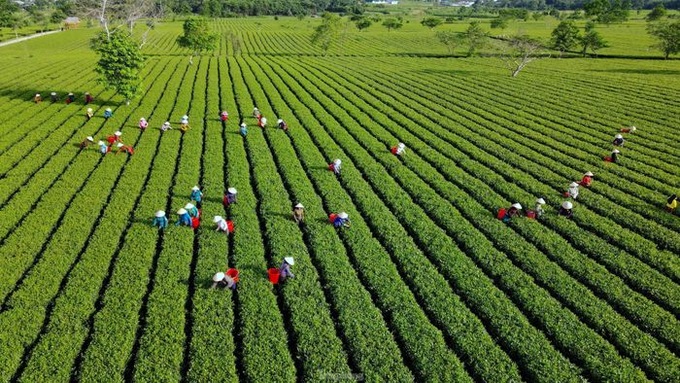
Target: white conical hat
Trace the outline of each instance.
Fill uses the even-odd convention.
[[[621,152],[619,150],[615,149],[615,151],[614,149],[612,153],[620,154],[619,153]]]
[[[566,209],[570,209],[574,206],[573,205],[571,202],[567,201],[566,201],[562,203],[562,207]]]
[[[584,174],[586,176],[590,176],[591,177],[595,175],[591,172],[589,171]]]
[[[294,258],[292,257],[286,257],[285,256],[284,261],[290,265],[294,265]]]
[[[167,121],[163,124],[166,125],[170,125],[170,122]]]
[[[160,210],[155,213],[155,217],[163,217],[165,216],[165,212],[161,210]]]
[[[261,120],[262,124],[266,124],[267,120],[265,117],[262,117]]]
[[[335,159],[334,162],[334,164],[339,165],[343,162],[339,159]]]
[[[630,129],[632,130],[630,131],[635,131],[636,129],[635,125],[634,127],[633,125]]]
[[[99,142],[98,140],[98,145],[104,145],[104,142],[100,140]]]
[[[535,201],[539,204],[541,204],[541,205],[546,203],[544,199],[543,198],[539,198]]]
[[[88,136],[85,138],[89,141],[93,142],[93,137],[92,136]]]
[[[197,186],[195,186],[191,188],[193,189],[191,190],[196,191],[201,189]]]
[[[40,94],[38,93],[36,93],[36,96],[40,96]]]
[[[521,204],[517,203],[515,203],[511,205],[513,207],[519,210],[523,209],[522,208]]]
[[[617,138],[622,138],[624,137],[620,134],[616,134],[615,138],[619,139]]]
[[[186,115],[182,116],[182,119],[186,119],[190,118]]]
[[[301,203],[297,203],[299,204],[295,205],[295,208],[304,209],[304,207]]]
[[[87,112],[92,113],[93,111],[93,109],[91,108],[87,108]]]
[[[255,106],[253,110],[255,111],[260,110],[256,107]]]
[[[284,121],[282,119],[278,119],[277,122],[277,124],[280,124]]]
[[[121,136],[122,134],[122,132],[118,131],[117,131],[113,134],[116,136]]]
[[[90,93],[89,92],[85,92],[85,95],[89,95]]]
[[[190,209],[188,210],[195,208],[195,206],[191,203],[187,203],[184,208],[186,209]]]
[[[576,182],[573,182],[568,186],[573,187],[577,187],[580,185]]]
[[[213,219],[213,222],[217,223],[223,220],[223,217],[219,216],[215,216]]]
[[[237,189],[232,187],[230,187],[227,189],[228,193],[233,194],[237,194]]]
[[[399,148],[404,148],[405,146],[405,144],[400,142],[398,145]]]
[[[343,219],[347,219],[348,218],[348,214],[345,212],[341,212],[338,214],[338,218],[339,217]]]
[[[214,282],[219,282],[223,280],[225,276],[225,273],[221,272],[219,272],[215,274],[212,279],[213,279]]]
[[[177,214],[182,215],[187,213],[187,212],[184,208],[180,208],[177,212]]]
[[[247,126],[246,123],[241,123],[240,127],[241,126],[242,127],[246,127]]]
[[[106,108],[106,111],[112,111],[111,108]],[[72,94],[71,92],[70,94]]]
[[[145,121],[147,120],[143,117],[139,119],[141,120],[139,121]]]
[[[68,95],[73,95],[73,93],[71,92],[69,92]]]
[[[119,148],[124,146],[123,143],[118,143],[117,146]]]
[[[54,92],[51,92],[51,95],[55,95],[58,93]]]

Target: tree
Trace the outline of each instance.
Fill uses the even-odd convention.
[[[437,17],[427,17],[422,20],[421,21],[421,25],[422,25],[431,29],[432,29],[442,24],[442,19]]]
[[[370,19],[363,17],[362,17],[354,22],[357,28],[361,31],[371,26],[372,25],[372,21]]]
[[[670,55],[674,55],[680,53],[680,21],[676,21],[672,23],[666,22],[660,22],[656,24],[651,23],[647,25],[647,32],[654,37],[658,42],[651,47],[659,49],[664,53],[664,58],[667,59]]]
[[[595,55],[597,50],[608,46],[607,42],[603,40],[599,34],[594,28],[595,24],[591,22],[587,22],[585,29],[585,33],[580,39],[582,50],[582,54],[584,58],[588,49],[590,49]]]
[[[385,18],[387,19],[383,20],[382,25],[388,29],[388,32],[392,30],[393,29],[398,29],[402,27],[403,25],[401,20],[394,18]]]
[[[436,36],[439,41],[447,47],[449,54],[453,54],[456,47],[461,44],[463,40],[463,36],[459,33],[451,31],[437,31]]]
[[[57,1],[57,7],[63,9],[63,12],[69,15],[76,13],[89,19],[93,19],[98,20],[102,28],[108,36],[115,30],[122,27],[127,27],[132,34],[136,22],[140,19],[146,19],[147,30],[142,36],[140,46],[144,45],[149,32],[153,28],[155,24],[154,20],[160,18],[163,12],[163,8],[162,3],[151,0],[80,0],[72,4],[67,0]]]
[[[322,23],[315,28],[311,38],[311,43],[314,45],[318,45],[322,48],[324,56],[327,54],[328,50],[338,37],[341,18],[336,14],[328,12],[325,12],[322,17]]]
[[[189,49],[191,50],[190,63],[193,64],[193,57],[201,54],[201,53],[214,50],[216,47],[218,36],[216,33],[212,33],[206,19],[191,18],[185,21],[183,25],[184,34],[178,37],[176,41],[180,47]]]
[[[510,71],[512,77],[516,77],[528,64],[540,58],[541,57],[540,53],[544,50],[543,44],[538,40],[521,35],[518,35],[501,42],[501,50],[499,57]]]
[[[649,22],[658,20],[666,16],[667,12],[665,7],[662,2],[653,7],[655,8],[647,15],[646,20]]]
[[[138,45],[128,30],[122,28],[118,28],[108,32],[105,30],[100,31],[91,41],[91,48],[98,53],[100,57],[95,70],[100,76],[99,82],[109,89],[113,89],[119,94],[125,97],[127,105],[136,95],[140,86],[140,72],[144,64],[144,58]]]
[[[592,18],[596,21],[601,23],[608,24],[615,22],[622,22],[627,20],[629,16],[631,5],[629,0],[622,2],[619,0],[600,0],[592,0],[584,5],[584,9],[587,16]]]
[[[465,38],[469,48],[468,51],[468,56],[473,56],[477,50],[481,49],[486,43],[487,33],[483,30],[479,21],[472,21],[469,25],[465,32]]]
[[[29,16],[24,10],[20,10],[15,12],[10,15],[10,26],[14,32],[17,39],[18,37],[18,29],[23,27],[29,25]]]
[[[550,43],[552,48],[560,52],[560,56],[566,51],[570,50],[578,44],[579,40],[579,30],[573,21],[569,20],[560,22],[551,34],[552,37]]]
[[[0,27],[12,27],[12,22],[13,18],[12,16],[14,12],[18,11],[18,7],[13,1],[9,0],[0,0]]]
[[[490,27],[493,29],[499,28],[502,29],[506,29],[508,25],[508,18],[500,16],[499,17],[492,19],[490,23]]]

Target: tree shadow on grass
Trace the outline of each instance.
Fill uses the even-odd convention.
[[[676,76],[680,75],[680,70],[660,69],[591,69],[590,72],[612,73],[629,74],[655,75],[671,75]]]

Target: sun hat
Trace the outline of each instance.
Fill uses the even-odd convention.
[[[620,154],[619,153],[621,152],[619,150],[615,149],[614,149],[612,153]]]
[[[40,94],[38,93],[36,93],[36,96],[40,96]]]
[[[266,117],[262,117],[261,120],[262,124],[266,124],[267,120]]]
[[[93,111],[93,109],[91,108],[87,108],[87,112],[92,113]]]
[[[145,118],[143,117],[139,119],[141,120],[139,121],[145,121]]]
[[[94,137],[90,136],[85,137],[88,139],[86,140],[93,142],[93,138]]]
[[[163,217],[165,216],[165,212],[161,210],[160,210],[155,213],[155,217]]]
[[[590,177],[594,176],[592,172],[589,171],[584,174],[586,176],[590,176]]]
[[[246,127],[247,126],[246,123],[241,123],[240,126],[242,127]]]
[[[196,207],[191,203],[187,203],[184,208],[187,209],[192,209]]]
[[[398,147],[403,148],[405,147],[405,144],[400,142],[398,145]]]
[[[566,201],[562,203],[562,207],[565,209],[571,209],[573,206],[571,202],[567,201]]]
[[[285,256],[284,261],[290,265],[294,265],[294,258],[292,257],[286,257]]]
[[[106,108],[106,111],[112,111],[111,108]],[[70,94],[72,94],[71,92]]]
[[[177,212],[177,214],[182,215],[187,213],[187,212],[184,208],[180,208]]]
[[[510,206],[515,208],[517,208],[515,209],[521,210],[522,208],[521,204],[517,203],[514,203]]]
[[[116,136],[121,136],[122,134],[122,132],[118,131],[117,131],[113,134]]]
[[[223,220],[223,217],[219,216],[215,216],[213,219],[214,224],[215,223],[219,222]]]
[[[580,185],[576,182],[573,182],[568,186],[573,187],[577,187]]]
[[[295,205],[295,208],[304,209],[304,207],[301,203],[297,203],[299,204]]]
[[[237,189],[232,187],[230,187],[227,189],[228,193],[233,194],[237,194]]]
[[[334,162],[334,164],[339,165],[343,162],[339,159],[335,159]]]
[[[630,130],[631,128],[631,131],[635,131],[636,129],[636,127],[635,126],[631,126]]]
[[[190,118],[186,115],[182,116],[182,119],[186,119]]]
[[[191,188],[193,189],[191,190],[196,191],[201,189],[197,186],[195,186]]]
[[[616,134],[615,138],[620,139],[618,138],[622,138],[624,137],[620,134]]]
[[[256,110],[260,110],[256,107],[255,106],[253,110],[255,111]]]
[[[170,123],[171,122],[167,121],[163,124],[166,125],[170,125]]]
[[[225,275],[225,273],[221,272],[219,272],[215,274],[212,279],[213,279],[214,282],[219,282],[224,279]]]
[[[348,214],[345,212],[341,212],[338,214],[338,218],[339,217],[343,219],[347,219],[348,218]]]
[[[104,145],[104,142],[100,140],[99,142],[98,140],[98,145]]]
[[[58,93],[54,92],[51,92],[51,95],[55,95]]]
[[[542,198],[540,198],[535,201],[539,204],[545,204],[545,200]]]
[[[277,124],[280,124],[284,121],[282,119],[278,119],[277,122]]]
[[[123,147],[124,146],[123,143],[118,143],[117,146],[119,148]]]

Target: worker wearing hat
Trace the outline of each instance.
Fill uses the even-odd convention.
[[[629,126],[631,127],[622,128],[620,131],[623,133],[632,133],[637,130],[635,126]]]
[[[85,95],[85,104],[89,104],[93,102],[94,100],[93,96],[88,92],[86,92]]]
[[[34,97],[34,102],[37,104],[41,102],[42,102],[42,98],[40,94],[38,93],[36,93]]]
[[[141,130],[145,130],[148,126],[148,123],[144,117],[141,117],[139,123],[139,127]]]
[[[248,132],[247,130],[247,126],[245,122],[242,122],[240,125],[240,133],[242,137],[244,137],[246,136]]]
[[[675,194],[673,194],[667,199],[666,210],[672,213],[677,208],[678,204],[677,195]]]
[[[229,116],[227,111],[225,110],[223,110],[220,114],[220,120],[223,122],[227,122]]]
[[[104,117],[107,119],[111,117],[112,117],[112,109],[110,108],[106,108],[105,112],[104,113]]]
[[[171,130],[172,128],[170,124],[171,123],[167,121],[161,126],[160,130],[164,132],[168,130]]]
[[[404,153],[405,149],[405,144],[400,142],[398,145],[391,148],[391,152],[392,154],[401,156]]]
[[[265,128],[267,123],[267,121],[266,117],[262,116],[261,115],[259,119],[258,117],[258,126],[262,128]]]
[[[212,279],[213,283],[211,287],[213,289],[217,287],[225,287],[234,290],[236,289],[236,281],[231,277],[223,272],[219,272],[214,275]]]
[[[186,115],[184,115],[181,120],[180,123],[180,129],[181,133],[186,133],[186,132],[189,128],[189,123],[188,116]]]
[[[585,173],[581,181],[580,180],[580,185],[585,187],[589,187],[591,185],[592,181],[592,177],[594,176],[592,172],[589,171]]]
[[[329,170],[333,171],[335,174],[339,175],[340,173],[342,161],[340,159],[336,159],[330,164],[329,165]]]
[[[164,211],[160,210],[155,213],[155,216],[152,223],[154,227],[158,226],[159,230],[164,229],[166,228],[168,224],[168,220]]]
[[[277,126],[285,132],[287,132],[288,128],[288,126],[286,122],[282,119],[278,119],[277,122]]]
[[[503,216],[502,221],[507,223],[508,222],[514,217],[519,216],[522,209],[522,208],[521,204],[517,203],[513,203],[510,208],[508,208],[506,212],[504,218]]]
[[[106,139],[109,144],[110,145],[111,145],[117,142],[121,142],[121,140],[122,132],[118,131],[117,131],[112,135],[108,136]]]
[[[572,203],[568,201],[564,201],[561,206],[558,213],[560,215],[570,218],[573,216],[573,212],[572,207],[573,209],[573,205]]]
[[[87,136],[86,139],[81,142],[80,147],[82,149],[83,149],[94,143],[94,140],[92,136]]]
[[[190,197],[191,201],[195,201],[197,206],[200,208],[202,201],[203,194],[199,187],[195,185],[192,189],[191,195]]]
[[[69,92],[65,101],[66,104],[69,104],[75,101],[75,97],[73,93],[71,92]]]
[[[225,207],[231,204],[233,204],[237,202],[237,189],[232,187],[229,187],[226,194],[224,195],[223,200],[223,204]]]
[[[338,228],[345,227],[349,228],[351,223],[350,222],[348,214],[345,212],[339,212],[333,221],[333,223],[334,227]]]
[[[107,146],[105,142],[100,140],[98,143],[99,150],[101,154],[105,154],[109,152],[110,149],[109,146]]]
[[[566,196],[576,199],[579,194],[579,183],[575,182],[572,182],[569,186]]]
[[[543,198],[539,198],[536,200],[535,213],[537,218],[542,216],[541,215],[544,213],[543,205],[545,204],[545,200]]]
[[[184,207],[185,211],[186,209],[187,211],[191,217],[195,217],[198,218],[200,214],[198,210],[195,206],[195,205],[189,202]]]
[[[613,141],[613,145],[616,146],[623,146],[625,141],[622,135],[621,134],[617,134],[616,133],[615,138]]]
[[[216,231],[221,231],[227,234],[231,233],[234,229],[233,222],[230,220],[226,220],[222,217],[220,216],[216,216],[213,218],[213,222],[216,223],[217,227]]]
[[[614,162],[614,163],[618,162],[618,156],[620,153],[621,152],[617,149],[614,149],[611,154],[611,155],[604,158],[605,161],[608,162]]]
[[[53,103],[58,101],[57,93],[55,92],[51,92],[50,97],[50,99]]]
[[[94,115],[93,109],[91,108],[87,108],[86,112],[86,116],[89,121]]]
[[[300,203],[299,203],[293,207],[293,217],[296,222],[296,223],[301,224],[304,220],[304,206]]]
[[[292,257],[285,257],[283,262],[280,268],[280,273],[279,282],[283,282],[286,278],[294,278],[295,276],[292,272],[290,268],[290,267],[294,265],[294,258]]]
[[[178,216],[179,214],[179,218],[178,220],[175,224],[176,226],[181,225],[192,227],[192,221],[190,216],[187,211],[183,208],[182,208],[177,211]]]
[[[127,154],[132,155],[134,154],[134,150],[131,146],[127,145],[125,145],[121,142],[120,141],[117,145],[118,150],[116,151],[116,155],[122,152]]]
[[[257,118],[258,119],[260,118],[261,114],[258,108],[256,106],[253,110],[253,117]]]

